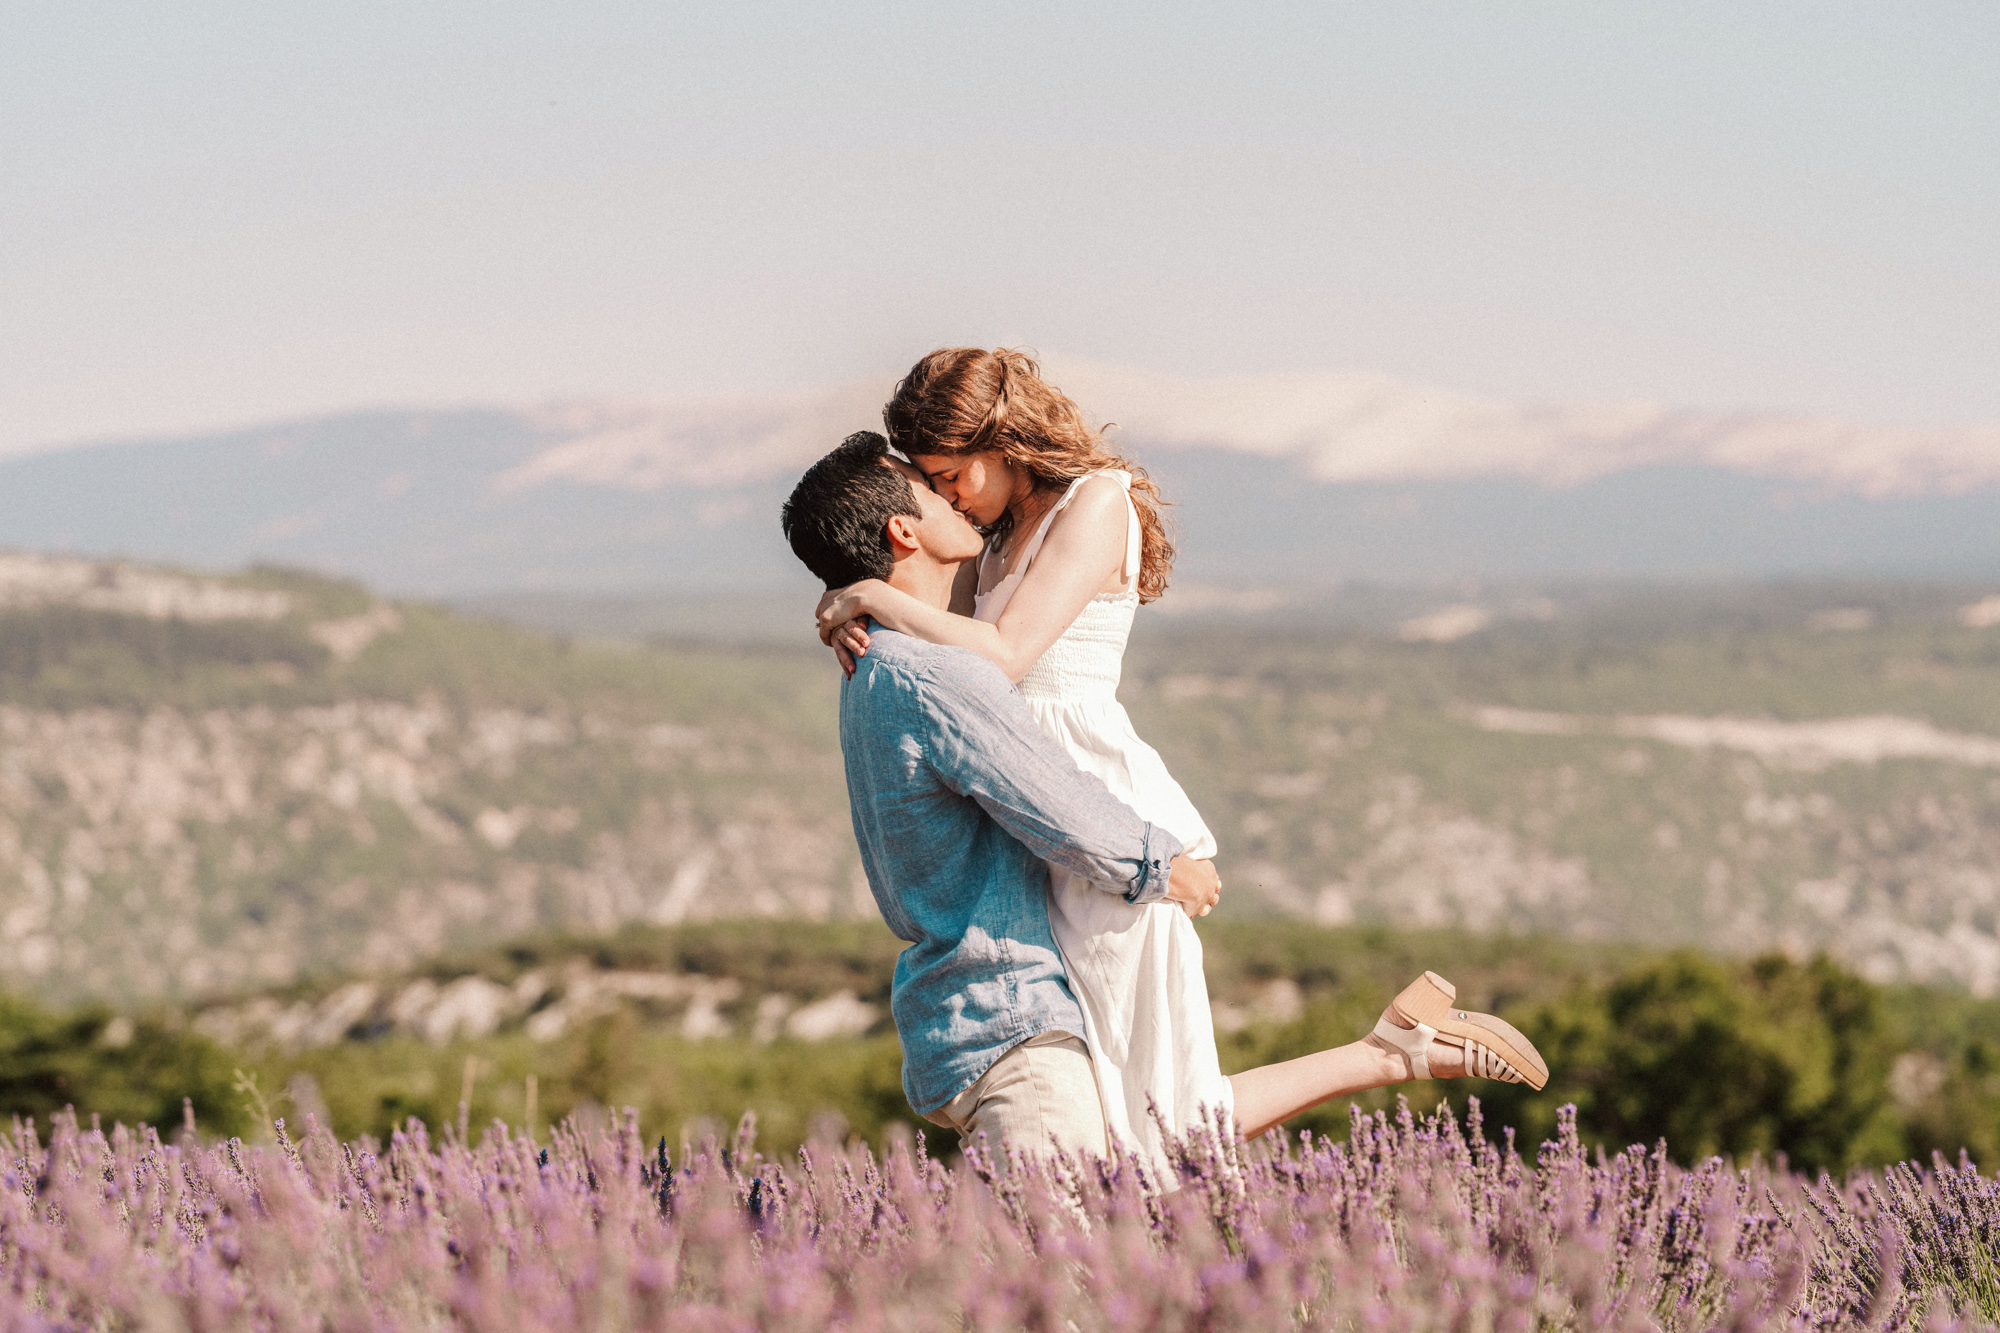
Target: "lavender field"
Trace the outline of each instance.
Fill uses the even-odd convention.
[[[388,1142],[342,1143],[319,1127],[260,1146],[91,1128],[58,1116],[45,1143],[32,1122],[1,1135],[0,1328],[37,1329],[798,1329],[1617,1329],[1621,1330],[1987,1328],[2000,1309],[2000,1182],[1940,1161],[1836,1181],[1714,1159],[1684,1170],[1657,1149],[1587,1155],[1569,1122],[1528,1158],[1484,1139],[1473,1117],[1355,1114],[1347,1140],[1240,1143],[1209,1133],[1180,1146],[1176,1182],[1149,1181],[1131,1161],[1029,1163],[1011,1151],[974,1148],[955,1166],[929,1155],[921,1136],[875,1153],[858,1143],[810,1145],[783,1162],[759,1154],[748,1122],[731,1143],[645,1144],[631,1115],[607,1124],[564,1123],[541,1144],[496,1124],[474,1143],[456,1126],[436,1142],[415,1122]]]

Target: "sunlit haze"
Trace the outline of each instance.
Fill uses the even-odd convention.
[[[1887,427],[1989,427],[1999,420],[2000,10],[1989,3],[1829,4],[848,5],[382,4],[336,5],[78,3],[10,9],[0,64],[0,450],[218,427],[358,407],[794,394],[887,378],[938,343],[1014,344],[1177,381],[1369,373],[1502,404],[1590,401],[1831,417]]]

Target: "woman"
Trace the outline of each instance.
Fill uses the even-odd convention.
[[[889,439],[928,479],[933,489],[989,535],[985,554],[962,569],[950,612],[941,612],[874,579],[829,592],[820,604],[821,633],[848,666],[868,645],[862,616],[928,641],[967,648],[992,660],[1015,681],[1042,728],[1143,817],[1174,834],[1192,857],[1213,857],[1214,837],[1156,752],[1138,737],[1116,695],[1124,648],[1138,606],[1164,593],[1174,553],[1160,518],[1161,493],[1140,468],[1108,450],[1071,401],[1041,377],[1035,362],[1019,352],[956,348],[925,356],[898,386],[883,415]],[[1051,868],[1051,923],[1084,1017],[1110,1136],[1158,1162],[1161,1142],[1149,1101],[1170,1133],[1185,1134],[1210,1110],[1229,1112],[1250,1137],[1325,1099],[1412,1078],[1474,1074],[1542,1085],[1547,1069],[1524,1037],[1496,1018],[1454,1010],[1451,984],[1428,972],[1396,998],[1369,1039],[1225,1078],[1219,1068],[1198,936],[1186,914],[1167,903],[1135,907]]]

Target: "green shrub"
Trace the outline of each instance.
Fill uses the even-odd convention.
[[[99,1007],[59,1015],[22,1000],[0,996],[0,1115],[32,1116],[43,1120],[69,1106],[110,1123],[149,1124],[168,1134],[184,1123],[183,1098],[192,1104],[199,1128],[206,1133],[235,1133],[250,1123],[240,1098],[232,1089],[233,1062],[227,1052],[200,1035],[173,1030],[159,1021],[122,1019]]]
[[[1735,965],[1683,950],[1632,969],[1605,984],[1580,986],[1563,998],[1514,1016],[1551,1065],[1551,1085],[1541,1093],[1501,1084],[1483,1098],[1495,1119],[1516,1126],[1525,1142],[1553,1133],[1556,1107],[1574,1101],[1585,1138],[1613,1148],[1666,1139],[1677,1158],[1782,1153],[1805,1170],[1839,1169],[1901,1157],[1907,1148],[1887,1090],[1892,1055],[1875,988],[1825,958],[1802,964],[1774,955]]]

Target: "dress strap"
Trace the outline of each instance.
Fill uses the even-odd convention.
[[[1141,564],[1142,530],[1136,507],[1131,499],[1129,474],[1123,474],[1125,478],[1127,513],[1128,517],[1126,558],[1121,572],[1126,592],[1136,590]]]

